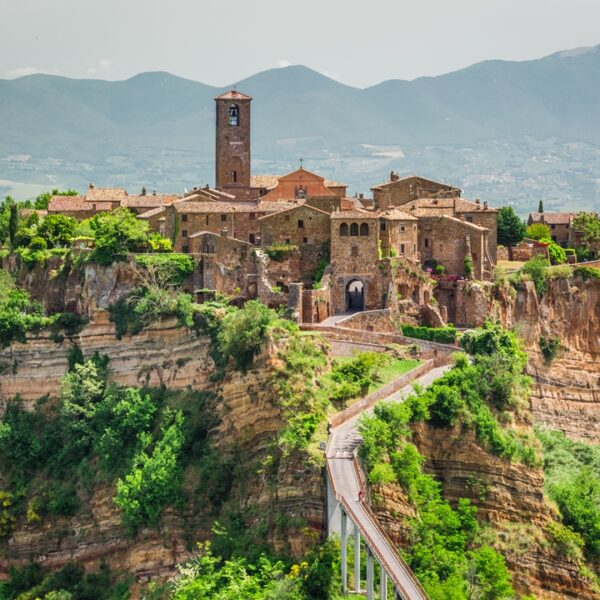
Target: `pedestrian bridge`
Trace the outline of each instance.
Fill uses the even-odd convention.
[[[357,429],[357,422],[361,414],[371,411],[375,401],[358,414],[350,406],[345,420],[343,412],[336,416],[335,423],[331,430],[326,452],[328,499],[328,535],[339,534],[341,541],[341,569],[343,592],[366,593],[367,600],[374,600],[376,591],[379,600],[387,600],[390,590],[395,599],[410,600],[428,600],[427,594],[393,543],[389,539],[365,500],[364,493],[366,482],[356,455],[362,440]],[[431,369],[419,378],[424,369],[416,368],[412,382],[389,396],[387,400],[400,402],[412,392],[412,383],[417,382],[425,387],[444,374],[449,367],[445,366]],[[348,589],[348,553],[350,536],[354,540],[353,590]],[[365,548],[366,570],[366,589],[361,589],[362,546]],[[379,582],[375,581],[376,562],[379,570]]]

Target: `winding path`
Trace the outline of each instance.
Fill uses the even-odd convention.
[[[326,453],[327,467],[334,495],[345,513],[357,527],[367,543],[368,547],[378,561],[384,568],[401,597],[406,600],[427,600],[428,596],[417,579],[383,530],[366,502],[358,500],[359,491],[362,487],[360,480],[361,475],[355,457],[356,451],[362,440],[357,428],[358,419],[363,414],[373,412],[371,408],[332,428]],[[412,391],[415,381],[426,387],[444,374],[451,367],[442,365],[415,379],[408,385],[388,397],[387,401],[402,402]],[[372,580],[368,584],[367,597],[373,597]],[[387,591],[379,597],[386,597]]]

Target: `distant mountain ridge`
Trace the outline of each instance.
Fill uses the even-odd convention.
[[[518,62],[491,60],[443,76],[418,78],[412,81],[389,80],[363,90],[345,85],[300,65],[264,71],[233,85],[254,97],[252,127],[254,172],[284,172],[303,156],[310,167],[331,178],[344,179],[359,192],[386,178],[391,168],[404,172],[417,171],[434,178],[445,178],[476,193],[508,192],[517,204],[540,197],[555,202],[566,189],[570,202],[600,202],[597,166],[600,162],[600,46],[556,53],[537,60]],[[136,186],[146,183],[166,191],[180,191],[183,187],[213,181],[212,160],[214,149],[214,97],[226,89],[188,80],[164,72],[143,73],[124,81],[79,80],[47,75],[32,75],[13,80],[0,80],[0,179],[41,183],[46,179],[80,187],[92,177],[100,184]],[[519,188],[533,180],[540,183],[525,194]],[[555,190],[542,183],[543,178],[555,179]],[[553,162],[559,171],[548,170]]]

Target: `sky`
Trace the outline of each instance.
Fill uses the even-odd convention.
[[[145,71],[164,71],[216,86],[225,86],[263,70],[301,63],[350,86],[366,87],[388,79],[408,79],[447,73],[486,59],[529,60],[562,50],[600,44],[600,0],[99,0],[0,0],[0,78],[11,78],[42,72],[78,78],[124,79]]]

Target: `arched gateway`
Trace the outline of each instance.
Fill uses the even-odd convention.
[[[357,278],[353,278],[346,284],[345,291],[345,306],[347,312],[352,312],[363,311],[365,308],[365,287],[363,282]]]

